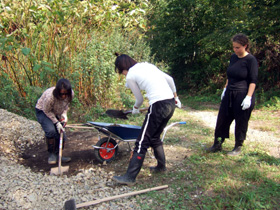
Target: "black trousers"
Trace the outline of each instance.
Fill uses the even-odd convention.
[[[247,91],[233,91],[227,90],[223,99],[221,103],[217,119],[215,131],[215,138],[221,137],[224,138],[229,138],[229,136],[230,126],[234,119],[235,121],[235,140],[237,144],[241,144],[238,146],[241,146],[243,142],[246,138],[246,134],[248,129],[248,124],[251,114],[252,110],[254,109],[255,101],[255,94],[253,94],[251,102],[251,105],[249,109],[243,110],[241,104],[247,94]]]
[[[158,101],[150,106],[142,126],[140,135],[138,137],[135,144],[134,152],[141,153],[139,154],[144,154],[146,153],[148,148],[150,147],[155,148],[163,144],[162,143],[160,136],[163,131],[169,120],[173,115],[175,108],[175,100],[173,99],[168,99],[166,100]]]

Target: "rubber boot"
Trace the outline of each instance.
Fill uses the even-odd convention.
[[[227,153],[228,156],[235,156],[240,155],[242,151],[242,147],[243,143],[244,140],[240,140],[235,142],[235,146],[233,150],[232,151]]]
[[[213,143],[212,147],[206,149],[207,153],[208,152],[214,153],[222,150],[222,145],[225,139],[226,138],[219,137],[214,139],[214,145]]]
[[[136,177],[140,171],[141,167],[142,167],[145,156],[145,154],[141,154],[134,152],[129,164],[127,171],[124,175],[120,176],[113,176],[113,180],[120,184],[132,185],[136,183],[135,182]]]
[[[55,140],[54,138],[48,139],[50,138],[46,138],[47,148],[49,154],[48,159],[48,164],[56,164],[57,162],[57,155],[55,153]]]
[[[157,147],[154,150],[155,157],[157,160],[157,166],[155,167],[150,167],[150,171],[153,172],[157,173],[158,172],[166,171],[166,161],[163,147],[162,145]]]

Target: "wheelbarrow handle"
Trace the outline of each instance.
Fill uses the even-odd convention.
[[[163,142],[165,135],[168,129],[174,126],[174,125],[181,124],[186,124],[186,122],[184,121],[179,121],[181,122],[176,122],[172,123],[164,128],[164,132],[161,140]]]

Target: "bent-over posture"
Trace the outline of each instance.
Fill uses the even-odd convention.
[[[119,56],[116,53],[117,57],[115,63],[115,69],[118,73],[126,76],[126,86],[131,89],[136,99],[132,114],[139,114],[139,108],[143,102],[143,97],[140,90],[144,90],[149,101],[149,108],[142,125],[141,132],[136,141],[134,150],[126,173],[122,176],[114,176],[112,179],[121,184],[134,184],[136,177],[140,171],[148,148],[151,147],[154,149],[155,156],[157,160],[157,166],[149,168],[153,172],[160,172],[166,170],[166,161],[162,142],[160,136],[163,130],[172,116],[176,105],[181,109],[181,103],[177,95],[174,81],[172,77],[158,69],[155,65],[146,62],[138,63],[133,59],[127,55],[123,54]]]

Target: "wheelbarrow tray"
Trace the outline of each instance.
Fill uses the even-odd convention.
[[[77,126],[73,125],[68,127],[76,128],[80,128],[95,129],[98,131],[98,137],[99,141],[94,145],[91,146],[94,148],[94,155],[97,160],[101,163],[110,162],[114,160],[118,152],[118,147],[121,142],[125,142],[128,143],[129,148],[132,152],[132,149],[129,143],[136,141],[141,132],[142,127],[133,125],[121,124],[111,123],[99,122],[89,121],[81,126]],[[164,128],[163,134],[161,140],[163,141],[166,131],[171,127],[177,124],[186,124],[186,122],[174,122]],[[100,133],[104,134],[105,136],[104,138]],[[86,126],[88,127],[83,127]]]
[[[116,136],[120,139],[124,140],[137,139],[137,138],[141,131],[141,126],[130,125],[124,124],[107,123],[101,122],[95,122],[89,121],[91,122],[87,122],[92,125],[97,129],[102,132],[106,134],[108,134],[107,130]],[[106,128],[104,129],[101,128]]]

